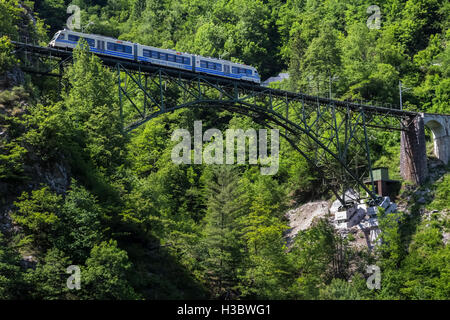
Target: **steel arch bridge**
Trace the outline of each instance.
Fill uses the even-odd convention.
[[[345,206],[348,200],[345,191],[351,188],[359,192],[366,192],[373,201],[378,202],[379,198],[374,191],[369,144],[369,128],[406,131],[419,113],[331,99],[269,88],[258,85],[137,62],[98,55],[102,62],[117,72],[117,87],[124,132],[129,132],[160,115],[183,108],[218,108],[251,117],[255,122],[269,128],[279,129],[280,135],[314,167],[341,203]],[[45,47],[21,42],[13,42],[16,47],[16,53],[22,57],[22,70],[43,75],[62,77],[63,65],[71,61],[72,51]]]

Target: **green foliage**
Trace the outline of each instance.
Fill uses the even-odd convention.
[[[68,299],[74,299],[74,298],[66,284],[70,274],[66,273],[66,269],[72,264],[69,258],[65,256],[63,252],[55,248],[48,251],[42,262],[38,264],[35,270],[30,269],[26,275],[27,282],[33,284],[33,290],[31,294],[32,298],[37,299],[53,300]]]
[[[61,210],[61,196],[52,193],[47,186],[37,190],[33,190],[31,194],[24,192],[14,204],[18,208],[17,212],[12,213],[12,218],[14,222],[23,227],[27,234],[31,235],[36,245],[43,248],[48,248],[59,218]]]
[[[338,235],[331,224],[326,219],[320,219],[315,226],[298,234],[292,252],[292,257],[295,268],[301,271],[292,288],[294,296],[306,299],[313,299],[319,296],[321,287],[324,283],[328,283],[336,277],[345,278],[348,265],[350,262],[349,248],[344,240]]]
[[[0,179],[20,179],[23,172],[23,168],[24,156],[27,152],[26,149],[14,142],[11,142],[1,146],[0,152]]]
[[[101,242],[103,236],[103,232],[101,224],[102,218],[102,210],[95,197],[84,188],[76,184],[76,182],[72,180],[71,188],[67,193],[61,211],[61,215],[59,220],[57,233],[59,238],[55,240],[55,245],[71,255],[75,263],[80,263],[85,261],[89,254],[90,249],[95,245]]]
[[[6,181],[17,181],[24,180],[27,178],[24,174],[24,167],[26,156],[28,152],[18,138],[22,132],[21,121],[18,116],[23,113],[23,109],[22,102],[29,97],[28,96],[23,87],[14,87],[10,90],[5,90],[0,93],[0,126],[2,129],[2,135],[0,141],[0,179],[4,179]]]
[[[357,290],[350,284],[346,281],[341,279],[333,279],[330,284],[323,289],[320,290],[320,299],[329,300],[359,300],[361,299]]]
[[[248,253],[247,261],[245,265],[245,272],[242,276],[241,293],[246,297],[256,297],[268,299],[279,299],[287,297],[286,282],[289,276],[289,266],[286,254],[283,236],[283,232],[287,229],[286,225],[273,215],[273,209],[267,206],[261,196],[257,196],[250,207],[250,212],[241,218],[243,227],[242,230]]]
[[[6,40],[3,36],[8,35],[13,37],[17,35],[18,28],[17,24],[19,20],[19,16],[22,10],[18,6],[18,0],[2,0],[0,3],[0,29],[2,33],[2,42]]]
[[[381,244],[377,248],[381,256],[381,267],[384,268],[394,269],[399,266],[401,260],[404,254],[402,242],[401,241],[400,224],[402,220],[402,217],[400,213],[395,213],[385,214],[383,209],[380,207],[378,210],[378,215],[379,227],[382,232],[380,240]]]
[[[20,299],[24,286],[23,271],[20,265],[20,255],[7,245],[3,235],[0,231],[0,300],[16,299]]]
[[[450,202],[450,174],[447,173],[443,178],[442,181],[437,184],[433,201],[431,202],[429,206],[431,209],[440,210],[448,209],[448,206]]]
[[[90,256],[86,261],[86,267],[82,269],[81,273],[82,277],[82,288],[79,295],[85,299],[96,299],[100,300],[121,299],[129,300],[132,299],[139,299],[139,296],[130,285],[127,279],[129,275],[128,273],[132,266],[129,260],[126,252],[117,247],[117,241],[110,240],[109,242],[104,242],[92,248]]]
[[[7,36],[4,36],[0,37],[0,74],[2,74],[6,71],[7,71],[13,66],[17,63],[17,59],[15,57],[12,53],[13,49],[13,45],[12,45],[10,40]]]
[[[58,30],[61,30],[65,26],[66,20],[68,16],[66,12],[67,8],[66,3],[67,5],[68,1],[60,0],[43,0],[35,2],[35,10],[40,13],[40,17],[46,21],[47,25],[51,26],[50,33],[52,34]]]
[[[71,128],[80,144],[88,154],[95,165],[104,170],[109,167],[110,172],[113,167],[120,164],[122,156],[122,151],[120,147],[124,142],[124,138],[121,132],[121,126],[119,110],[116,92],[110,89],[116,86],[115,78],[111,71],[102,65],[98,57],[89,53],[86,42],[81,41],[74,53],[74,64],[68,71],[66,76],[72,88],[65,98],[66,109],[63,115],[68,119],[67,123]]]
[[[212,176],[208,181],[207,187],[208,201],[207,199],[208,209],[205,218],[205,229],[204,227],[205,239],[203,245],[206,251],[206,255],[204,259],[204,265],[207,273],[206,277],[211,286],[212,293],[215,298],[230,292],[236,284],[236,272],[240,257],[239,247],[239,243],[236,239],[239,233],[236,220],[241,205],[237,201],[237,190],[235,186],[237,179],[236,173],[228,166],[219,166],[216,170],[212,172]]]
[[[23,193],[14,204],[19,209],[11,214],[15,223],[24,228],[24,232],[33,239],[35,245],[43,249],[51,247],[53,245],[60,250],[69,254],[75,262],[79,263],[84,262],[88,255],[91,248],[102,240],[102,229],[101,225],[102,211],[95,198],[84,188],[72,181],[71,187],[64,200],[61,196],[54,193],[47,187],[32,191],[31,194]]]
[[[414,240],[410,247],[410,254],[405,258],[402,273],[404,276],[405,282],[400,290],[401,293],[411,299],[418,299],[422,300],[429,299],[447,299],[450,293],[449,279],[450,275],[450,269],[449,265],[450,259],[450,248],[442,243],[442,234],[440,228],[433,227],[431,228],[425,228],[421,230],[415,235]]]

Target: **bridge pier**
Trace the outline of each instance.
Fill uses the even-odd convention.
[[[414,120],[405,122],[406,131],[402,131],[401,136],[400,165],[400,171],[403,179],[407,180],[419,185],[425,182],[428,175],[425,134],[424,127],[424,122],[422,116],[416,116]]]

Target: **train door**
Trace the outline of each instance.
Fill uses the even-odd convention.
[[[136,60],[137,62],[138,58],[137,60],[138,54],[138,48],[137,44],[134,44],[134,50],[133,48],[134,52],[134,60]]]
[[[230,65],[225,64],[224,67],[224,71],[225,75],[229,75],[230,71]]]
[[[97,40],[97,49],[100,51],[104,51],[105,49],[105,42],[102,40]]]

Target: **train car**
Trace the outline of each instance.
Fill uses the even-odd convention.
[[[244,65],[225,60],[208,57],[198,56],[197,54],[195,61],[195,70],[196,72],[234,79],[260,83],[260,78],[256,68],[249,66]]]
[[[190,54],[186,53],[178,52],[174,50],[168,49],[162,49],[154,47],[142,45],[138,44],[138,53],[137,60],[142,62],[171,67],[173,68],[182,69],[190,71],[194,71],[193,62],[194,64],[194,56]]]
[[[131,42],[119,40],[113,38],[97,35],[80,33],[65,29],[57,32],[56,33],[48,45],[52,47],[69,48],[74,49],[77,45],[78,41],[82,38],[88,43],[90,51],[95,53],[124,59],[137,60],[137,45]]]
[[[244,65],[225,60],[179,52],[169,49],[162,49],[158,48],[98,35],[86,34],[65,29],[56,32],[49,44],[52,47],[69,48],[74,49],[81,37],[88,43],[90,51],[98,54],[116,57],[123,59],[134,60],[143,63],[148,63],[205,74],[232,79],[257,83],[260,84],[260,77],[257,71],[254,67]]]

